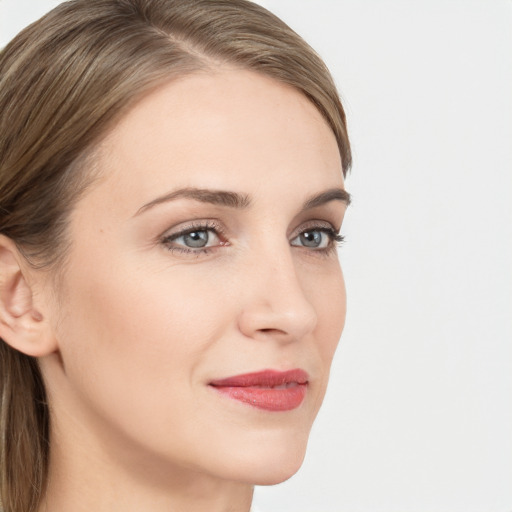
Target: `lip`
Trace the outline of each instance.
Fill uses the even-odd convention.
[[[287,371],[267,370],[239,375],[212,381],[209,385],[222,394],[232,399],[240,401],[256,408],[271,411],[286,411],[298,408],[304,400],[307,391],[309,375],[303,369],[294,369]]]

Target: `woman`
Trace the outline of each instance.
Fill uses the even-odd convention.
[[[325,392],[330,364],[345,321],[345,290],[335,248],[348,198],[343,179],[351,162],[344,112],[329,73],[317,55],[287,26],[263,8],[243,0],[76,0],[63,4],[18,35],[0,54],[0,202],[1,497],[4,512],[103,510],[249,511],[254,485],[276,484],[290,477],[301,465],[309,431]]]

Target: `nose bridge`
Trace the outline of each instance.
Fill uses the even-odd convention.
[[[277,335],[281,338],[288,340],[300,339],[315,329],[317,321],[317,316],[314,306],[310,301],[300,279],[290,245],[286,241],[281,244],[267,244],[258,251],[253,252],[248,271],[251,275],[250,283],[244,303],[240,325],[243,332],[250,336],[258,336],[263,333]]]

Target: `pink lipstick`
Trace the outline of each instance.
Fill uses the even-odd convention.
[[[299,407],[305,398],[308,382],[308,375],[303,369],[285,371],[267,370],[230,377],[213,381],[209,384],[219,392],[231,398],[268,411],[287,411]]]

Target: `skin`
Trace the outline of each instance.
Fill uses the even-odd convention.
[[[337,199],[303,211],[304,202],[313,195],[344,187],[339,153],[333,133],[315,107],[296,90],[248,71],[222,69],[193,75],[158,88],[139,102],[102,142],[97,163],[102,175],[73,208],[69,228],[72,245],[61,277],[58,297],[31,277],[36,306],[47,323],[54,350],[39,357],[52,411],[50,481],[42,511],[249,511],[254,484],[275,484],[292,476],[302,464],[310,428],[324,397],[331,363],[345,321],[345,285],[334,244],[324,230],[340,228],[347,203]],[[265,369],[287,370],[300,367],[309,373],[308,391],[302,406],[290,411],[268,412],[223,396],[207,384],[213,380]],[[186,187],[236,192],[248,203],[239,208],[182,196],[145,207],[160,197]],[[198,231],[206,224],[201,236],[210,236],[207,251],[188,248],[179,231],[192,226]],[[303,246],[300,232],[318,231],[326,250]]]

